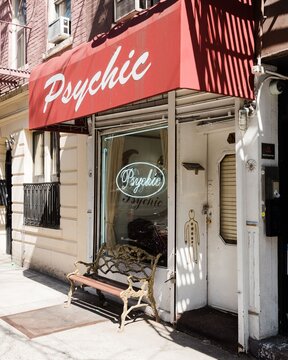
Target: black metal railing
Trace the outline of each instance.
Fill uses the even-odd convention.
[[[51,228],[59,228],[60,224],[60,186],[59,182],[51,182],[49,183],[44,183],[24,184],[24,225],[28,225],[33,226]]]
[[[8,196],[7,189],[7,185],[6,180],[1,179],[0,182],[0,206],[7,206],[7,200]]]

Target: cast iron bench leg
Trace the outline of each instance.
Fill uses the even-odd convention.
[[[70,288],[68,294],[67,307],[71,305],[71,302],[73,294],[75,291],[75,286],[74,281],[73,281],[69,279],[70,283]]]
[[[120,331],[123,331],[126,317],[127,316],[128,306],[128,298],[126,297],[122,297],[123,303],[123,310],[121,316]]]

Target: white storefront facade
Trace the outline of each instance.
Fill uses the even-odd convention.
[[[155,279],[155,296],[161,318],[174,324],[184,312],[208,306],[238,315],[238,334],[239,350],[248,350],[248,336],[258,339],[277,333],[277,238],[266,235],[263,183],[265,167],[277,167],[277,128],[276,124],[277,98],[269,95],[269,82],[263,73],[256,83],[256,102],[249,82],[253,61],[252,19],[247,14],[245,31],[238,25],[241,35],[237,44],[228,25],[217,32],[213,26],[217,23],[218,7],[208,10],[212,20],[208,27],[202,16],[193,13],[195,2],[178,1],[167,5],[159,4],[161,12],[154,11],[148,18],[113,36],[113,32],[67,52],[39,66],[32,72],[29,87],[29,116],[27,91],[22,97],[24,109],[8,127],[9,111],[2,117],[1,136],[7,138],[12,134],[16,141],[12,149],[13,257],[17,263],[35,268],[63,279],[76,259],[92,260],[101,243],[127,243],[139,246],[154,254],[162,253]],[[40,169],[43,182],[55,182],[59,188],[59,221],[54,228],[34,227],[31,213],[26,217],[24,196],[33,188],[36,177],[40,181]],[[43,168],[35,169],[33,143],[45,148]],[[52,131],[59,133],[59,160],[53,158]],[[87,134],[77,134],[84,121]],[[232,18],[227,1],[226,20]],[[70,129],[76,133],[65,133],[65,126]],[[197,26],[191,24],[192,12]],[[245,41],[249,46],[241,48]],[[276,179],[273,190],[277,190]]]

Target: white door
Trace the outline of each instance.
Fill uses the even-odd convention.
[[[177,203],[176,209],[177,221],[176,227],[177,233],[176,239],[177,243],[176,266],[176,296],[177,300],[176,305],[176,313],[179,315],[187,311],[207,306],[207,228],[205,210],[207,207],[207,134],[199,132],[193,122],[188,122],[179,125],[178,130],[178,139],[177,146],[178,152]]]
[[[237,313],[237,258],[236,249],[237,245],[236,232],[236,185],[235,152],[235,143],[228,144],[228,135],[233,131],[225,130],[208,134],[208,161],[207,174],[208,200],[207,229],[208,285],[208,305],[217,308]]]

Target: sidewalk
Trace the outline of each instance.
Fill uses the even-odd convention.
[[[118,322],[117,307],[104,310],[90,303],[85,302],[85,296],[69,308],[63,307],[67,297],[68,285],[37,272],[23,269],[10,262],[8,256],[0,256],[0,286],[1,290],[0,303],[0,360],[62,360],[66,359],[79,360],[149,360],[168,360],[172,359],[191,360],[207,360],[220,359],[224,360],[243,359],[252,359],[248,356],[232,354],[212,344],[207,340],[200,340],[176,330],[166,324],[160,324],[142,316],[126,325],[123,332],[118,332]]]

